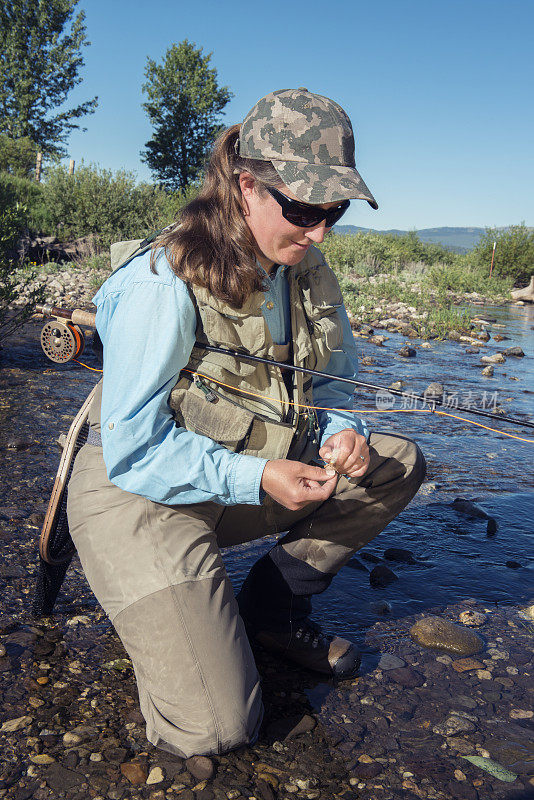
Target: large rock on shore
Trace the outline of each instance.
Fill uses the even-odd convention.
[[[511,290],[511,295],[514,300],[518,300],[530,302],[534,302],[534,275],[533,275],[528,286],[522,289],[517,289]]]
[[[473,631],[444,619],[437,617],[426,617],[416,622],[410,630],[411,637],[421,645],[428,648],[443,650],[453,653],[468,656],[478,652],[482,649],[484,643],[481,637]]]

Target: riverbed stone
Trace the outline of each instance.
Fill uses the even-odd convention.
[[[396,580],[398,580],[398,577],[388,566],[380,564],[373,568],[369,574],[369,579],[372,586],[379,587],[384,587]]]
[[[414,688],[420,686],[422,686],[425,681],[424,676],[419,672],[408,667],[401,667],[392,669],[387,672],[388,677],[398,684],[407,688]]]
[[[399,352],[399,355],[403,356],[408,358],[415,357],[417,353],[415,349],[407,345],[404,345]]]
[[[490,356],[482,356],[481,359],[482,362],[488,364],[501,364],[506,362],[506,357],[501,353],[497,353]]]
[[[401,563],[415,564],[416,562],[413,552],[409,550],[401,548],[388,548],[384,553],[384,558]]]
[[[454,714],[451,714],[446,720],[432,727],[434,733],[447,737],[454,736],[459,733],[464,733],[476,731],[476,726],[472,721]]]
[[[147,769],[145,764],[138,761],[134,760],[120,764],[120,770],[123,776],[133,785],[140,785],[145,783],[147,778]]]
[[[185,761],[185,765],[188,771],[199,781],[208,780],[213,776],[215,768],[213,762],[206,756],[197,755],[189,758]]]
[[[470,609],[463,611],[459,614],[459,621],[464,625],[471,627],[479,627],[486,623],[487,615],[481,612],[475,611]]]
[[[5,721],[1,726],[0,731],[5,732],[14,732],[22,729],[29,726],[32,723],[33,719],[31,716],[22,716],[20,717]]]
[[[440,617],[427,617],[417,621],[410,630],[411,637],[422,646],[433,649],[440,649],[452,653],[469,656],[479,652],[483,647],[483,639],[474,632]]]
[[[493,377],[494,373],[494,366],[490,364],[483,369],[481,373],[483,377]]]
[[[461,673],[469,671],[473,671],[479,669],[483,669],[483,665],[481,662],[471,658],[464,658],[453,661],[451,665],[456,672]]]
[[[525,354],[521,347],[517,346],[513,346],[502,351],[505,356],[524,357]]]

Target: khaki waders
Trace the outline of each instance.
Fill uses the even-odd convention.
[[[222,752],[255,741],[263,714],[259,676],[219,548],[289,530],[269,554],[290,594],[310,596],[326,589],[335,574],[357,550],[374,538],[411,501],[424,477],[425,461],[418,447],[406,437],[374,433],[370,437],[370,466],[364,477],[352,482],[342,477],[332,498],[321,504],[311,504],[299,512],[288,511],[267,497],[262,506],[224,506],[213,503],[167,506],[121,490],[108,480],[100,446],[85,444],[77,456],[68,490],[68,511],[70,530],[91,588],[111,620],[133,662],[142,713],[145,717],[149,742],[181,757]],[[274,593],[265,597],[265,608],[273,607],[275,618],[292,613]],[[93,413],[91,428],[99,431],[99,421]]]

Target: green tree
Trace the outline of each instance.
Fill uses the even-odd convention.
[[[233,95],[227,87],[218,87],[216,68],[210,67],[211,53],[203,57],[202,50],[186,39],[177,45],[173,44],[167,51],[161,65],[148,58],[145,72],[146,82],[142,88],[148,99],[143,105],[154,128],[154,135],[146,144],[141,156],[162,184],[171,189],[184,189],[197,180],[201,174],[207,152],[221,129],[220,114]]]
[[[72,130],[81,127],[74,121],[96,110],[97,97],[69,109],[57,110],[65,104],[69,93],[82,79],[78,74],[84,63],[80,49],[90,43],[85,40],[84,12],[73,15],[78,0],[3,0],[0,4],[0,128],[10,139],[19,140],[26,136],[46,154],[65,155],[64,144]]]
[[[22,137],[18,139],[12,139],[4,134],[0,134],[0,171],[6,172],[12,175],[24,178],[32,176],[35,169],[38,146],[28,137]]]
[[[496,244],[493,273],[500,276],[512,277],[516,286],[521,286],[527,283],[534,272],[534,229],[526,227],[524,222],[519,225],[514,225],[505,229],[493,228],[487,228],[485,233],[471,253],[471,260],[474,265],[485,270],[489,275],[494,241]]]

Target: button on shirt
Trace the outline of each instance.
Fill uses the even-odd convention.
[[[92,299],[97,307],[96,326],[104,347],[104,369],[101,424],[103,453],[109,479],[122,489],[164,504],[188,504],[211,501],[226,505],[241,504],[259,504],[261,479],[266,459],[232,452],[209,438],[176,426],[167,400],[180,372],[187,364],[195,341],[196,312],[185,283],[172,272],[164,256],[158,257],[156,274],[150,270],[149,252],[135,258],[108,279]],[[322,442],[335,433],[349,426],[368,437],[365,424],[346,409],[352,408],[351,386],[329,379],[313,378],[314,404],[337,410],[318,412]],[[287,267],[281,266],[268,279],[262,311],[275,344],[287,344],[290,337],[290,314],[289,289],[285,273]],[[344,336],[342,349],[333,353],[325,371],[344,377],[354,377],[357,372],[356,348],[345,309],[339,309]]]

